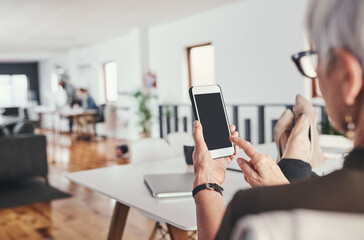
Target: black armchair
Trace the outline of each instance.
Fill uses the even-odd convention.
[[[4,137],[0,138],[0,181],[9,181],[32,177],[40,176],[45,178],[47,183],[48,165],[47,161],[46,142],[46,137],[43,135],[26,134],[28,135],[20,135],[16,136]]]

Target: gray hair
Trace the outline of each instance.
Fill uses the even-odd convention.
[[[335,48],[342,48],[354,55],[358,59],[363,69],[364,57],[364,0],[311,0],[308,7],[307,22],[308,34],[315,48],[322,57],[323,62],[326,66],[332,60],[332,50]]]

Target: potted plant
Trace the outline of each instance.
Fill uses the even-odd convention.
[[[137,113],[140,119],[139,122],[140,127],[142,128],[142,132],[140,133],[141,137],[148,138],[146,137],[151,137],[151,130],[152,116],[152,112],[149,106],[149,100],[156,97],[152,95],[148,92],[137,91],[134,95],[138,102],[138,111]]]

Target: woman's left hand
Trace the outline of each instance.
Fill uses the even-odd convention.
[[[237,161],[244,175],[245,180],[253,187],[260,186],[269,186],[276,185],[289,184],[289,182],[277,164],[273,161],[271,157],[263,154],[253,147],[251,143],[237,137],[230,137],[231,141],[241,148],[245,152],[248,157],[250,157],[250,161],[239,157]]]
[[[194,121],[194,135],[195,149],[193,155],[194,168],[195,176],[194,187],[202,184],[209,183],[216,183],[220,185],[224,182],[225,179],[226,169],[228,165],[236,156],[238,152],[238,148],[239,147],[235,146],[235,152],[233,156],[222,158],[216,159],[212,159],[211,155],[204,140],[202,126],[199,121]],[[237,128],[233,125],[230,125],[230,129],[232,136],[238,137],[238,132],[234,130]]]

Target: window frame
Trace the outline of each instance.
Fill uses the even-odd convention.
[[[196,45],[190,46],[186,48],[187,52],[188,71],[189,84],[189,88],[192,87],[192,73],[191,56],[191,51],[194,47],[195,48],[206,46],[213,45],[212,42],[206,42],[208,43],[204,43]]]

